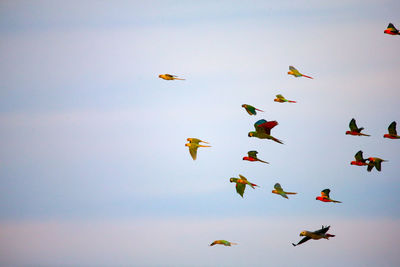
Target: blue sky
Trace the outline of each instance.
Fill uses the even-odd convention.
[[[399,193],[399,141],[382,139],[391,121],[400,121],[398,80],[400,37],[382,34],[389,22],[400,28],[398,1],[341,1],[337,3],[316,1],[259,1],[243,2],[227,1],[194,3],[189,1],[85,1],[62,3],[47,1],[1,1],[0,6],[1,58],[0,103],[0,236],[0,264],[5,265],[52,265],[245,266],[265,266],[265,262],[283,266],[309,266],[309,257],[322,262],[329,255],[338,260],[325,265],[375,266],[378,262],[384,266],[398,265],[400,261],[394,241],[400,237],[398,233],[389,231],[400,224]],[[286,145],[246,137],[258,119],[277,120],[280,124],[271,132]],[[322,224],[331,226],[332,240],[309,242],[295,249],[289,243],[298,242],[301,230],[317,230]],[[349,165],[354,155],[360,148],[366,156],[375,156],[387,159],[380,173]],[[228,179],[242,174],[261,187],[254,190],[248,188],[242,200]],[[199,149],[197,161],[193,161],[184,145],[187,137],[197,137],[210,142],[213,148]],[[350,118],[355,118],[371,137],[345,136]],[[287,200],[270,193],[277,181],[287,190],[300,193]],[[331,198],[343,201],[339,206],[314,200],[324,188],[331,188]],[[272,163],[268,165],[241,161],[248,150],[258,150],[260,158]],[[240,243],[234,248],[206,247],[212,241],[220,238]],[[297,79],[286,74],[290,64],[316,79]],[[241,107],[245,102],[266,111],[250,117]],[[159,73],[170,73],[184,77],[187,81],[165,81],[158,78]],[[295,104],[280,104],[272,101],[277,93],[299,102]],[[248,256],[239,258],[238,250]]]

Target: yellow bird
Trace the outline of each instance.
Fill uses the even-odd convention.
[[[164,79],[165,80],[184,80],[186,79],[177,78],[177,76],[169,74],[161,74],[157,77]]]

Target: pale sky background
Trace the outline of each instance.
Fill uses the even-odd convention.
[[[400,219],[400,140],[383,139],[389,124],[395,120],[400,124],[400,49],[400,36],[390,36],[382,33],[390,21],[400,29],[400,1],[347,1],[4,1],[0,1],[0,265],[89,266],[308,266],[317,263],[327,266],[400,266],[398,247]],[[280,124],[271,131],[274,136],[284,141],[285,145],[246,136],[258,119],[277,120]],[[330,233],[337,236],[328,240],[310,241],[294,249],[290,243],[299,241],[301,230],[318,230],[323,225],[331,225]],[[365,157],[374,156],[386,159],[381,172],[367,172],[365,167],[351,166],[354,155],[361,148]],[[184,145],[187,137],[196,137],[211,142],[212,148],[199,149],[197,161],[193,161]],[[242,174],[261,187],[254,190],[247,188],[243,200],[228,179]],[[351,117],[372,137],[345,136]],[[270,193],[277,181],[286,190],[300,193],[287,200]],[[342,204],[324,203],[314,200],[324,188],[330,188],[332,199],[342,200]],[[272,164],[253,163],[241,160],[248,150],[258,150],[260,158]],[[289,65],[297,66],[298,70],[316,79],[297,78],[287,75]],[[250,117],[241,107],[246,102],[266,111]],[[239,243],[236,247],[208,247],[217,238]],[[188,79],[184,81],[167,81],[157,78],[160,73],[170,73]],[[272,101],[279,92],[298,104],[280,104]]]

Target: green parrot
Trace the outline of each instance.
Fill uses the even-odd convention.
[[[245,108],[245,109],[249,115],[255,115],[257,114],[256,110],[258,111],[265,112],[262,110],[258,109],[253,106],[247,104],[243,104],[242,107]]]
[[[383,162],[387,162],[387,160],[384,160],[380,158],[374,157],[370,157],[368,158],[369,162],[368,164],[367,171],[370,172],[374,167],[379,171],[381,171],[381,163]]]
[[[230,242],[225,240],[217,240],[213,242],[208,246],[213,246],[217,244],[218,244],[226,246],[237,245],[237,243]]]
[[[280,94],[278,94],[274,100],[276,102],[285,103],[283,102],[296,103],[296,101],[288,100],[282,95]]]
[[[313,79],[312,77],[305,75],[299,72],[295,67],[291,66],[289,66],[289,70],[291,70],[287,73],[290,75],[292,75],[296,77],[306,77],[312,79]]]
[[[290,192],[286,192],[284,191],[279,183],[276,183],[274,186],[275,190],[272,190],[272,193],[281,195],[283,197],[287,199],[288,199],[288,194],[298,194],[296,193]]]
[[[249,132],[248,135],[250,137],[256,137],[262,139],[269,139],[281,144],[283,144],[284,143],[280,140],[270,135],[271,129],[275,127],[279,123],[276,121],[267,121],[263,119],[262,119],[258,121],[254,124],[254,126],[256,131]]]
[[[197,156],[197,149],[200,147],[212,147],[210,146],[205,145],[201,145],[198,143],[203,142],[208,144],[209,143],[196,138],[187,138],[187,141],[189,141],[189,143],[186,143],[185,146],[189,147],[189,151],[191,156],[192,156],[193,160],[196,160]]]
[[[248,181],[245,177],[240,174],[239,175],[240,178],[233,178],[235,177],[230,178],[230,182],[232,183],[232,182],[236,183],[236,190],[239,195],[243,198],[243,196],[246,186],[247,185],[251,186],[254,190],[256,185],[257,186],[259,186]]]

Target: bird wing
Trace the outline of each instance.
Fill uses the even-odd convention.
[[[248,181],[246,180],[248,179],[240,174],[239,175],[240,179]]]
[[[307,237],[305,237],[296,244],[292,243],[293,246],[296,246],[301,244],[311,239],[312,238],[305,236]]]
[[[375,164],[376,163],[370,162],[368,164],[367,171],[370,172],[372,172],[370,171],[374,168]]]
[[[178,77],[176,75],[166,74],[164,75],[171,78],[176,77]]]
[[[356,161],[365,162],[364,158],[363,157],[363,153],[361,150],[359,151],[355,154],[355,157]]]
[[[328,229],[329,231],[330,226],[324,227],[322,225],[322,228],[316,231],[313,232],[316,234],[320,234],[318,235],[323,234],[327,233]]]
[[[198,147],[196,146],[190,146],[189,149],[190,155],[192,156],[193,160],[196,160],[197,156],[197,151]]]
[[[275,96],[277,97],[277,98],[282,100],[286,100],[285,99],[281,94],[279,94]]]
[[[293,74],[297,75],[301,75],[301,74],[297,69],[292,66],[289,66],[289,68],[293,73]]]
[[[396,127],[396,123],[394,120],[389,126],[388,128],[389,134],[393,135],[397,135]]]
[[[264,119],[260,119],[262,120],[257,121],[254,125],[256,132],[261,133],[265,133],[269,135],[270,135],[270,133],[271,129],[275,127],[279,123],[276,121],[267,121]]]
[[[393,24],[391,23],[389,23],[387,28],[390,29],[391,28],[395,30],[396,32],[397,30]]]
[[[330,189],[325,189],[321,191],[321,196],[324,198],[329,198]]]
[[[354,118],[350,121],[349,126],[351,131],[357,131],[358,129],[358,127],[357,127],[355,119]]]
[[[274,188],[278,191],[283,191],[283,190],[280,184],[278,183],[277,182],[274,186]]]
[[[241,183],[236,183],[236,190],[239,195],[241,195],[242,198],[246,187],[246,185]]]
[[[374,165],[375,163],[375,168],[379,171],[381,171],[381,165],[382,161],[380,160],[375,160]]]
[[[251,158],[257,158],[257,156],[258,152],[256,151],[248,151],[248,156]]]

